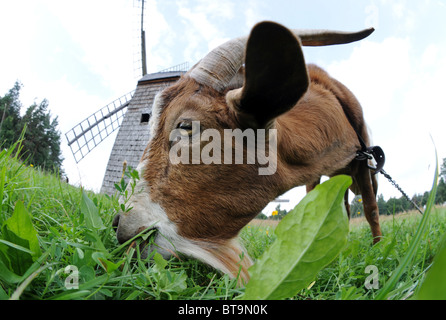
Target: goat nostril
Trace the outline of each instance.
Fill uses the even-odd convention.
[[[112,224],[113,229],[116,231],[118,227],[120,219],[120,214],[116,214],[114,218]]]

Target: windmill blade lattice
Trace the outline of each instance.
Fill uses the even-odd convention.
[[[115,100],[91,115],[74,127],[65,134],[66,138],[76,162],[77,164],[100,143],[112,133],[119,128],[128,105],[135,91],[134,90]]]

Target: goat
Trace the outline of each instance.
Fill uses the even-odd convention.
[[[293,187],[305,185],[308,192],[320,182],[321,176],[350,175],[353,181],[351,190],[362,195],[365,212],[375,243],[381,235],[376,201],[377,183],[365,161],[355,161],[356,152],[361,149],[357,132],[369,146],[369,139],[360,104],[350,91],[320,68],[312,64],[306,65],[301,45],[313,46],[339,44],[360,40],[373,33],[373,28],[354,33],[323,31],[292,31],[277,23],[266,21],[255,25],[249,36],[233,39],[213,50],[175,83],[158,94],[153,104],[150,122],[151,137],[137,169],[141,176],[128,203],[132,210],[117,215],[113,221],[120,244],[147,228],[156,228],[159,232],[155,239],[156,250],[167,258],[175,251],[199,260],[221,271],[246,282],[249,278],[248,268],[253,262],[238,241],[238,234],[269,202]],[[227,130],[269,130],[263,141],[267,147],[273,135],[277,145],[272,149],[276,160],[276,170],[271,174],[259,174],[260,162],[236,164],[172,163],[168,153],[179,144],[189,150],[206,148],[205,142],[193,138],[207,129],[211,129],[224,136]],[[348,197],[346,192],[345,203],[349,213]],[[244,156],[250,153],[244,145]]]

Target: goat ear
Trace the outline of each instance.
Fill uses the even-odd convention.
[[[245,80],[242,88],[232,90],[227,93],[226,98],[228,105],[236,111],[239,122],[244,126],[252,128],[265,128],[270,126],[275,118],[291,109],[305,93],[309,84],[308,76],[300,42],[288,29],[276,23],[270,22],[263,22],[256,25],[251,32],[248,40],[245,57]]]

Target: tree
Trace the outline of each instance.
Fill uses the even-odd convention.
[[[436,201],[436,204],[442,204],[446,202],[446,181],[445,183],[446,177],[446,158],[444,158],[440,170],[440,180],[437,187]]]
[[[402,207],[400,199],[392,197],[387,201],[387,214],[389,215],[396,214],[402,211]]]
[[[388,214],[387,207],[387,203],[384,199],[383,195],[381,194],[378,196],[377,203],[380,215],[381,214]]]
[[[0,98],[0,108],[2,103],[5,107],[1,110],[4,115],[0,132],[1,140],[5,144],[1,147],[8,147],[15,143],[25,128],[25,132],[20,155],[23,160],[34,166],[38,166],[48,171],[61,173],[61,167],[63,159],[61,156],[60,141],[60,132],[57,130],[58,122],[57,116],[53,120],[51,114],[48,109],[48,102],[45,98],[40,104],[34,103],[28,108],[23,116],[20,116],[20,110],[22,106],[19,99],[20,88],[23,86],[17,81],[13,88],[4,97]]]
[[[446,186],[445,179],[442,177],[439,182],[438,184],[437,191],[436,200],[436,204],[442,204],[446,202]]]
[[[21,120],[21,126],[23,129],[26,125],[26,130],[23,145],[24,156],[28,158],[29,163],[45,168],[46,170],[54,172],[61,167],[62,162],[60,146],[60,135],[57,129],[58,122],[57,117],[51,120],[51,113],[47,111],[48,105],[48,100],[44,100],[38,105],[35,103],[28,108]]]
[[[281,208],[280,204],[278,204],[272,214],[270,218],[270,219],[275,220],[281,220],[288,212],[286,210],[282,209]]]
[[[418,207],[421,207],[422,205],[423,199],[423,195],[421,194],[416,194],[412,197],[412,201],[417,204]],[[412,207],[412,208],[416,209],[413,207]]]
[[[264,213],[260,212],[256,217],[256,219],[264,220],[268,219],[268,218]]]
[[[446,157],[445,159],[444,157],[443,162],[440,168],[440,177],[444,179],[446,179]]]
[[[0,143],[2,143],[2,147],[8,147],[16,142],[19,138],[21,131],[22,130],[18,130],[20,123],[20,110],[22,106],[19,99],[19,95],[22,84],[17,80],[14,85],[5,96],[1,97],[0,98]]]
[[[351,202],[350,205],[350,209],[351,217],[359,217],[364,216],[364,212],[363,205],[362,195],[355,195],[355,196]]]
[[[399,198],[399,200],[401,211],[402,212],[410,210],[413,207],[412,204],[403,196]]]
[[[424,206],[426,205],[429,197],[429,192],[427,191],[425,191],[423,195],[421,205]]]
[[[379,213],[383,215],[390,215],[402,212],[416,209],[414,205],[404,197],[396,198],[391,198],[386,201],[381,193],[377,198],[377,204],[379,209]],[[439,180],[436,193],[435,204],[439,204],[442,205],[446,204],[446,158],[444,158],[440,170]],[[415,194],[411,200],[415,203],[421,208],[426,206],[430,193],[431,192],[426,191],[421,194]],[[362,209],[359,205],[361,196],[356,196],[353,200],[350,207],[351,208],[352,216],[359,216],[363,214]]]

